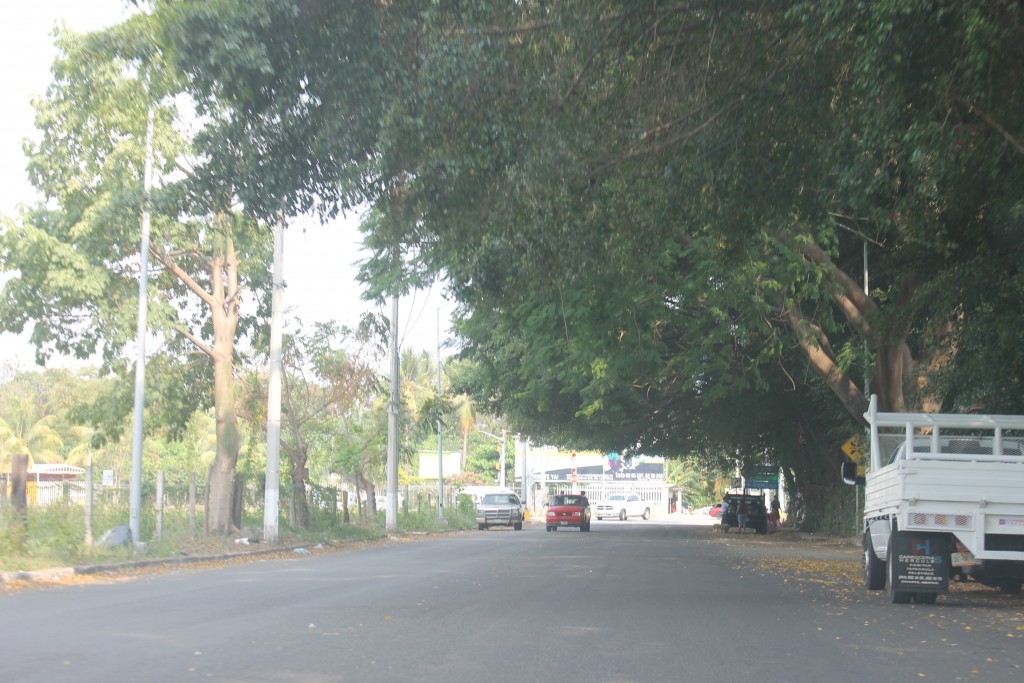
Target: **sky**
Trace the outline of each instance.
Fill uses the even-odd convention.
[[[51,80],[49,69],[55,55],[52,33],[59,23],[79,32],[97,30],[126,18],[125,0],[34,0],[9,4],[0,23],[0,88],[4,106],[0,108],[0,214],[15,218],[19,204],[30,204],[38,198],[25,173],[26,160],[22,148],[23,139],[38,139],[33,120],[32,98],[44,95]],[[362,312],[375,309],[360,299],[355,265],[361,258],[357,216],[349,216],[326,225],[311,217],[302,217],[287,224],[284,250],[285,306],[290,312],[285,328],[291,328],[297,316],[306,324],[331,320],[353,325]],[[399,308],[401,347],[436,352],[439,341],[446,344],[453,305],[444,299],[438,284],[430,290],[416,292],[400,301]],[[9,360],[25,370],[34,365],[32,349],[22,336],[0,333],[0,365]],[[72,359],[57,359],[51,365],[74,365]],[[380,312],[390,315],[390,305]]]

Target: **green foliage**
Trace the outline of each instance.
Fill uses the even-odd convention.
[[[681,487],[683,500],[690,504],[690,508],[694,509],[710,505],[717,501],[718,497],[715,490],[715,483],[720,477],[717,473],[713,474],[691,459],[685,460],[666,460],[665,465],[665,480],[667,484]]]
[[[33,570],[54,567],[120,563],[140,558],[139,551],[126,547],[106,547],[101,542],[102,534],[113,527],[126,524],[128,515],[127,500],[116,503],[97,500],[94,509],[92,545],[86,545],[84,509],[78,504],[60,504],[28,508],[26,523],[15,522],[10,515],[0,515],[0,571]],[[169,505],[164,510],[161,539],[154,537],[156,519],[154,507],[148,501],[142,509],[141,534],[148,540],[144,555],[148,559],[174,558],[183,555],[213,555],[239,551],[228,539],[191,536],[188,509]],[[281,528],[283,546],[307,543],[340,543],[378,539],[384,536],[382,527],[357,525],[314,525],[309,529],[292,529],[285,523]],[[243,524],[252,528],[262,528],[262,510],[248,509]],[[412,525],[415,529],[432,530],[425,519]],[[201,530],[203,522],[201,509],[196,524]],[[470,528],[464,523],[460,528]]]
[[[55,429],[56,415],[40,415],[38,406],[29,398],[10,399],[3,407],[3,417],[0,417],[0,463],[10,467],[11,455],[24,454],[28,456],[30,466],[35,463],[57,463],[63,461],[64,443]]]
[[[59,566],[71,566],[96,562],[114,562],[130,559],[131,551],[123,548],[105,548],[99,545],[87,546],[85,540],[85,521],[82,507],[75,504],[57,504],[39,507],[31,506],[27,509],[23,528],[19,528],[22,523],[15,520],[8,514],[0,517],[0,570],[25,570]],[[110,509],[99,506],[94,510],[94,528],[101,530],[95,534],[97,542],[103,530],[127,522],[127,510],[120,510],[120,515],[111,515]]]
[[[33,510],[28,522],[30,530],[26,550],[27,554],[37,557],[55,557],[62,563],[70,562],[81,555],[84,544],[84,525],[80,507],[68,504],[53,505]]]
[[[737,454],[744,464],[779,463],[811,506],[831,506],[837,447],[861,419],[865,375],[890,409],[928,404],[1024,412],[1020,326],[1022,201],[1021,9],[1011,2],[793,0],[750,8],[706,0],[672,8],[595,0],[548,3],[462,2],[436,4],[366,3],[355,9],[324,0],[180,1],[157,4],[150,25],[164,54],[210,121],[195,142],[196,172],[166,202],[197,203],[229,182],[247,208],[262,219],[314,209],[327,216],[361,203],[373,207],[364,226],[375,259],[364,269],[371,296],[385,296],[442,274],[460,305],[459,333],[471,363],[461,428],[474,467],[487,459],[468,448],[472,413],[506,416],[510,428],[555,441],[697,459],[710,469]],[[22,270],[0,318],[12,330],[43,314],[34,290],[81,305],[112,289],[123,300],[131,288],[126,262],[138,198],[138,117],[127,115],[118,135],[93,136],[86,123],[116,107],[99,93],[135,93],[140,86],[113,64],[93,71],[86,51],[69,38],[61,79],[40,115],[48,134],[35,157],[37,179],[61,200],[62,212],[40,207],[0,240],[4,260]],[[83,335],[69,316],[51,320],[35,332],[40,350],[92,351],[101,336],[116,351],[128,337],[130,306],[101,307]],[[447,436],[460,421],[429,393],[424,358],[403,357],[406,455],[443,419]],[[342,440],[333,457],[351,477],[372,480],[384,422],[379,406],[320,432]],[[210,224],[169,214],[156,228],[165,238],[194,237]],[[115,259],[94,259],[107,232],[119,237]],[[259,231],[240,230],[237,237],[259,262]],[[140,43],[129,41],[119,55],[150,66]],[[868,245],[872,291],[861,294],[864,245]],[[174,137],[165,125],[157,139],[174,150]],[[154,309],[170,323],[174,299]]]
[[[400,530],[407,532],[429,532],[449,530],[471,529],[476,527],[475,512],[475,507],[467,511],[462,505],[452,510],[446,508],[444,519],[439,518],[436,508],[422,508],[414,510],[401,510],[397,519],[397,525]],[[378,513],[378,525],[383,528],[384,524],[383,513]]]
[[[84,35],[62,32],[57,39],[58,54],[52,68],[54,79],[44,98],[35,103],[40,140],[27,146],[30,179],[46,200],[25,210],[0,233],[0,267],[9,273],[0,305],[0,328],[18,332],[28,328],[40,362],[56,354],[100,360],[103,374],[118,374],[122,379],[78,412],[93,424],[96,444],[117,439],[124,428],[133,402],[127,351],[135,346],[140,257],[149,263],[148,328],[158,347],[147,358],[147,430],[180,435],[195,409],[220,401],[222,420],[232,409],[231,373],[220,373],[222,387],[212,392],[214,358],[235,359],[235,340],[249,336],[268,308],[270,232],[244,215],[230,213],[233,201],[230,185],[208,179],[204,185],[183,171],[195,149],[182,121],[190,117],[177,72],[162,60],[162,48],[153,42],[155,28],[153,16],[141,13],[110,29]],[[144,175],[150,114],[152,119],[152,156],[158,181],[151,195],[150,252],[139,256],[141,217],[145,200]],[[238,304],[241,294],[257,304],[242,315]],[[194,363],[196,350],[207,357],[209,363]],[[223,457],[232,460],[237,456],[226,443]]]
[[[459,495],[457,499],[457,508],[460,514],[468,515],[472,515],[475,523],[475,504],[471,496],[465,495]]]

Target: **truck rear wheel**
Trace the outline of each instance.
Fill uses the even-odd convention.
[[[908,604],[912,601],[915,592],[909,591],[895,590],[896,581],[897,563],[895,560],[895,538],[900,532],[893,528],[889,540],[887,551],[887,560],[885,564],[887,571],[887,597],[890,602],[894,604]]]
[[[880,560],[875,553],[873,547],[869,531],[865,532],[863,540],[864,558],[864,581],[866,589],[875,591],[884,589],[886,582],[886,563]]]

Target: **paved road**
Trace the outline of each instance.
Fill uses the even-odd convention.
[[[818,547],[750,536],[724,537],[678,516],[674,521],[595,522],[591,533],[563,530],[551,534],[535,524],[522,531],[493,530],[390,543],[354,550],[217,568],[185,569],[125,581],[18,592],[0,597],[0,681],[290,681],[491,683],[500,681],[587,683],[782,681],[801,683],[887,681],[1021,680],[1024,651],[1021,599],[994,601],[969,594],[951,595],[933,607],[887,605],[880,594],[867,593],[842,578],[859,561],[856,549]]]

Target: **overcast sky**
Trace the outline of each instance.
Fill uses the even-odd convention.
[[[22,140],[36,137],[31,98],[43,95],[50,82],[49,68],[55,55],[52,32],[60,22],[79,32],[95,30],[122,20],[126,15],[124,0],[30,0],[7,4],[0,27],[0,82],[4,105],[0,110],[0,212],[9,217],[16,216],[18,204],[30,203],[37,198],[26,177]],[[306,322],[333,320],[353,325],[362,311],[371,309],[360,298],[353,265],[360,257],[357,218],[351,217],[325,226],[310,218],[293,222],[285,233],[285,305]],[[400,302],[401,346],[436,351],[438,334],[437,318],[440,310],[442,344],[446,338],[452,306],[440,296],[439,285],[431,291],[417,293]],[[24,368],[32,366],[32,353],[25,341],[14,335],[0,333],[0,357],[15,360]]]

